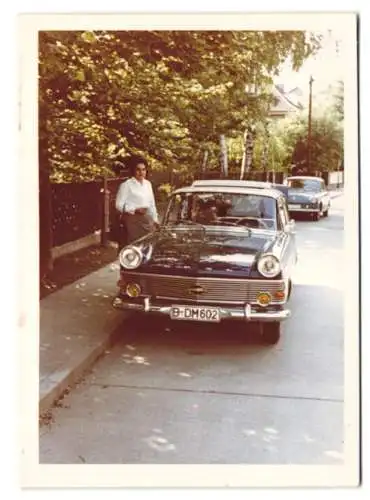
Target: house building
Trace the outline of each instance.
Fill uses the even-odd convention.
[[[294,88],[288,92],[285,92],[284,85],[279,84],[272,87],[273,103],[269,111],[269,117],[274,120],[282,119],[292,114],[296,113],[304,108],[302,100],[303,94],[299,87]]]

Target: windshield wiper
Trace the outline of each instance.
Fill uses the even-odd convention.
[[[198,222],[193,221],[188,219],[181,219],[175,224],[177,225],[181,224],[188,225],[193,225],[198,226],[203,228],[206,227],[202,224]]]
[[[187,226],[191,226],[195,228],[199,228],[205,230],[205,228],[206,226],[200,223],[192,221],[187,219],[183,219],[176,222],[171,222],[164,225],[163,228],[175,228],[181,225]]]

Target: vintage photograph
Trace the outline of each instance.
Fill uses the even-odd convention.
[[[346,327],[347,258],[345,242],[347,227],[347,203],[356,196],[357,157],[348,163],[349,139],[346,112],[349,98],[356,110],[356,95],[348,91],[348,57],[356,43],[355,14],[309,27],[299,22],[286,28],[259,26],[242,25],[198,28],[142,26],[138,28],[122,23],[122,28],[96,24],[90,27],[37,27],[37,112],[39,259],[39,335],[38,464],[176,464],[346,466],[346,373]],[[354,314],[351,353],[358,349],[358,325]],[[356,380],[358,367],[351,365]]]

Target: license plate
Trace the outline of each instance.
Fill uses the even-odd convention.
[[[299,204],[288,204],[288,208],[289,210],[293,210],[297,208],[301,208],[301,205]]]
[[[196,307],[188,306],[182,306],[172,306],[170,315],[171,319],[178,320],[202,321],[207,322],[220,322],[220,311],[216,308],[208,307],[204,307],[194,306]]]

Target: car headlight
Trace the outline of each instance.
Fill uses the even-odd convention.
[[[271,278],[277,276],[281,269],[279,259],[273,255],[267,254],[261,257],[258,261],[257,266],[259,272],[265,277]]]
[[[134,246],[125,248],[120,252],[119,257],[120,264],[126,269],[136,269],[142,263],[143,257],[142,253],[140,249]]]

